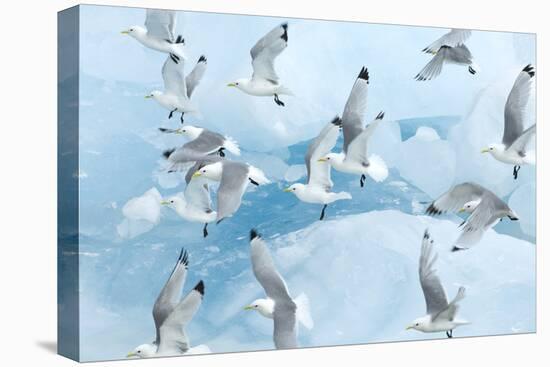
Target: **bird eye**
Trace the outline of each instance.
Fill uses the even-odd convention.
[[[201,171],[204,173],[206,173],[206,170]]]
[[[170,203],[174,203],[173,199],[172,201],[171,199]]]
[[[139,350],[136,352],[139,354],[142,352]]]
[[[235,82],[235,85],[239,85],[238,81],[236,84]]]
[[[258,308],[258,305],[253,306],[256,308]]]
[[[415,326],[419,326],[419,323],[416,323]]]

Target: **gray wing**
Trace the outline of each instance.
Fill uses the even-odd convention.
[[[274,340],[276,348],[280,349],[285,348],[293,348],[297,347],[296,331],[296,306],[289,293],[285,282],[277,270],[267,247],[261,237],[253,230],[251,233],[251,260],[253,273],[268,297],[275,301],[274,318]]]
[[[205,56],[201,55],[197,63],[191,72],[187,75],[186,80],[187,96],[190,98],[197,85],[198,85],[205,73],[207,65],[207,60]]]
[[[458,46],[448,49],[448,53],[446,56],[446,61],[457,64],[464,64],[468,65],[472,63],[473,58],[471,53],[469,49],[463,44]]]
[[[212,204],[211,200],[209,187],[208,180],[202,177],[198,177],[189,181],[187,184],[184,194],[186,202],[197,208],[198,208],[207,213],[209,213],[213,211],[211,204]],[[192,171],[195,172],[196,170]]]
[[[169,55],[166,59],[162,69],[162,77],[163,77],[165,93],[173,94],[181,98],[188,98],[188,94],[186,84],[184,73],[184,62],[180,60],[177,64],[172,59]]]
[[[203,158],[199,161],[195,162],[195,164],[190,167],[187,172],[185,176],[185,180],[186,184],[190,183],[192,179],[192,175],[197,171],[206,165],[220,161],[222,159],[219,155],[215,154],[217,155],[208,155]]]
[[[534,124],[522,133],[514,142],[510,147],[510,149],[517,151],[520,156],[525,156],[526,154],[526,147],[528,143],[529,143],[536,132],[536,124]]]
[[[274,69],[274,59],[287,47],[288,39],[288,23],[283,23],[272,30],[259,40],[250,51],[252,59],[253,73],[252,78],[259,78],[268,80],[274,83],[278,83],[278,77]]]
[[[379,124],[382,120],[384,116],[384,112],[380,112],[374,121],[367,125],[363,131],[358,135],[355,138],[349,145],[345,158],[345,160],[351,160],[359,163],[364,165],[368,165],[368,142],[370,138]]]
[[[307,184],[317,185],[322,187],[327,191],[331,189],[333,184],[330,175],[331,168],[329,164],[320,162],[318,160],[328,154],[336,145],[342,121],[337,115],[331,122],[327,124],[319,134],[308,147],[305,157],[305,161],[308,177]]]
[[[447,296],[434,267],[434,265],[437,259],[437,254],[433,255],[433,250],[434,244],[427,229],[423,236],[421,252],[419,263],[419,278],[424,295],[426,304],[427,314],[433,316],[448,308]]]
[[[526,105],[528,103],[532,88],[532,81],[535,74],[534,67],[529,64],[520,72],[511,90],[506,102],[504,116],[504,132],[502,142],[506,147],[510,147],[523,132],[524,127],[523,123]]]
[[[419,81],[423,81],[430,80],[440,75],[444,63],[448,57],[451,49],[447,46],[443,46],[432,58],[420,72],[415,76],[415,80]]]
[[[229,161],[223,161],[223,167],[221,179],[217,194],[217,220],[218,222],[225,218],[233,215],[237,211],[241,204],[241,201],[248,183],[249,166],[245,163]]]
[[[201,280],[174,309],[166,319],[160,328],[160,341],[157,353],[159,355],[177,355],[185,353],[189,349],[190,345],[189,340],[185,332],[184,328],[191,320],[201,306],[204,293],[204,282]]]
[[[148,35],[151,35],[157,38],[167,40],[174,43],[175,37],[175,31],[177,15],[175,11],[152,9],[146,9],[146,15],[145,26],[147,30]]]
[[[351,143],[364,129],[363,124],[367,103],[367,95],[369,80],[369,76],[368,69],[363,66],[353,86],[345,106],[342,118],[342,124],[344,139],[343,149],[346,154],[348,148]]]
[[[442,195],[430,204],[426,210],[426,213],[430,215],[438,215],[447,212],[454,212],[462,208],[465,203],[475,200],[481,197],[488,190],[480,185],[468,182],[466,183],[458,184]]]
[[[168,150],[164,154],[172,165],[169,170],[172,171],[178,170],[187,163],[200,161],[207,162],[218,161],[217,153],[224,143],[225,139],[222,135],[205,129],[197,138],[185,144],[181,147],[172,151]]]
[[[481,197],[481,201],[468,218],[462,225],[462,229],[464,232],[483,231],[497,220],[513,212],[506,203],[489,190],[486,190]]]
[[[156,330],[156,344],[158,345],[160,338],[160,327],[176,306],[180,299],[183,285],[187,274],[188,260],[188,253],[182,249],[176,264],[171,274],[157,298],[152,311]]]
[[[424,52],[433,54],[437,53],[442,46],[446,46],[455,47],[459,45],[464,43],[471,35],[471,30],[459,29],[453,29],[444,35],[422,50]]]

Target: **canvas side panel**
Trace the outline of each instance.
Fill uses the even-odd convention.
[[[73,360],[79,360],[79,235],[79,193],[78,189],[79,135],[79,6],[58,12],[58,194],[58,326],[58,353]]]

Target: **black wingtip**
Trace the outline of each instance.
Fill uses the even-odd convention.
[[[157,129],[160,130],[158,131],[165,133],[171,132],[171,129],[161,127]]]
[[[369,75],[367,67],[363,66],[359,74],[358,75],[358,79],[361,79],[366,80],[367,84],[369,83]]]
[[[467,249],[465,248],[455,246],[453,246],[453,249],[452,247],[451,252],[455,253],[453,252],[463,251]]]
[[[386,112],[382,111],[377,115],[376,119],[379,120],[383,119],[385,115],[385,113]]]
[[[256,238],[260,237],[260,234],[254,229],[253,228],[250,232],[250,241],[254,240]]]
[[[202,297],[203,295],[204,297],[204,289],[205,291],[204,283],[201,279],[194,288],[194,290],[200,293]]]
[[[177,44],[185,44],[185,41],[182,35],[178,35],[175,42]]]
[[[424,239],[429,239],[430,237],[429,231],[430,230],[426,229],[423,236]]]
[[[331,125],[332,124],[336,126],[342,126],[342,120],[339,116],[335,116],[335,118],[331,121]]]
[[[288,23],[284,22],[286,23],[281,24],[281,28],[282,27],[284,31],[282,35],[281,34],[281,39],[282,39],[286,42],[288,42],[288,31],[287,33],[288,27]]]
[[[204,62],[205,64],[207,61],[207,59],[205,55],[201,55],[198,60],[198,63]]]
[[[162,154],[165,159],[168,159],[170,156],[175,150],[175,148],[170,149],[166,150],[162,153]]]
[[[531,78],[535,76],[535,71],[534,67],[530,64],[529,64],[521,71],[528,73],[528,74]]]
[[[431,203],[426,210],[426,214],[431,215],[439,215],[443,213],[444,212],[436,207],[435,207],[434,203]]]

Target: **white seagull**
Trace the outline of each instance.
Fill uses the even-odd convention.
[[[193,178],[204,177],[221,183],[217,192],[217,213],[216,220],[219,224],[225,217],[231,217],[239,208],[245,191],[249,182],[257,186],[270,183],[263,172],[259,169],[246,163],[227,160],[221,160],[217,162],[205,165],[196,171],[192,176]]]
[[[514,179],[517,179],[518,173],[522,165],[535,163],[535,151],[526,151],[526,147],[536,132],[536,123],[524,131],[525,110],[532,90],[532,82],[535,75],[535,71],[533,66],[529,64],[520,72],[511,90],[506,102],[504,114],[504,130],[502,143],[492,144],[482,150],[482,153],[489,153],[496,159],[501,162],[514,165],[513,172]]]
[[[443,64],[452,64],[468,66],[468,70],[473,76],[480,69],[475,63],[471,53],[464,43],[471,36],[471,30],[453,29],[444,35],[427,47],[421,51],[434,55],[431,61],[416,75],[415,79],[419,81],[431,80],[439,75],[442,70]]]
[[[423,237],[421,253],[419,263],[419,277],[426,304],[426,315],[415,320],[406,329],[414,329],[423,332],[441,332],[445,331],[448,338],[452,338],[454,329],[459,326],[469,324],[469,322],[457,319],[456,315],[459,307],[458,303],[465,297],[465,287],[460,287],[454,299],[449,303],[440,279],[436,273],[436,269],[433,267],[437,259],[437,254],[433,255],[433,250],[434,244],[427,229]]]
[[[203,237],[207,237],[208,233],[207,228],[208,224],[216,220],[217,213],[212,209],[210,193],[208,181],[203,178],[191,179],[194,172],[202,167],[206,163],[202,162],[198,162],[188,170],[185,180],[187,185],[184,192],[161,201],[161,205],[165,205],[171,208],[183,219],[192,222],[204,223],[203,232]]]
[[[425,212],[430,215],[438,215],[450,211],[466,212],[471,215],[461,223],[462,233],[458,239],[452,251],[464,250],[479,242],[486,230],[492,227],[501,220],[506,217],[514,221],[519,219],[516,213],[503,201],[499,198],[491,191],[475,183],[466,182],[455,186],[431,203]]]
[[[280,83],[274,68],[274,62],[276,57],[287,47],[288,39],[288,23],[283,23],[272,30],[259,40],[250,51],[252,61],[253,73],[251,78],[242,78],[228,84],[229,87],[235,87],[250,95],[257,96],[273,96],[276,104],[280,106],[286,105],[279,99],[279,95],[292,95],[291,91]]]
[[[174,133],[183,135],[191,140],[179,148],[175,148],[164,151],[163,155],[171,164],[169,172],[180,170],[185,167],[186,169],[190,162],[209,160],[217,160],[215,156],[225,157],[224,151],[227,150],[236,156],[240,155],[240,150],[238,144],[230,137],[222,135],[204,128],[201,128],[190,125],[186,125],[178,129],[172,129],[160,128],[159,130],[166,133]]]
[[[162,69],[162,75],[164,82],[164,92],[155,90],[144,98],[153,98],[162,106],[170,111],[168,118],[171,119],[174,112],[181,112],[180,120],[183,125],[185,113],[194,113],[198,112],[195,106],[191,103],[190,98],[193,92],[205,73],[207,62],[206,56],[202,55],[199,59],[193,70],[186,76],[184,74],[184,62],[177,63],[170,57],[167,58]]]
[[[191,352],[189,339],[184,329],[191,320],[200,307],[204,293],[204,284],[202,280],[180,301],[182,288],[186,278],[188,263],[188,253],[182,249],[177,262],[172,272],[165,285],[158,296],[153,308],[153,314],[156,330],[156,338],[154,342],[140,345],[127,355],[127,358],[136,357],[143,358],[180,355]]]
[[[133,26],[128,29],[121,32],[123,34],[129,35],[137,40],[142,44],[147,47],[154,50],[169,54],[171,59],[176,63],[185,59],[183,47],[185,43],[181,35],[176,36],[175,31],[177,20],[177,12],[168,10],[147,9],[146,13],[145,28],[140,26]]]
[[[320,162],[325,162],[331,165],[335,169],[342,172],[360,175],[360,186],[363,187],[367,174],[377,182],[380,182],[386,179],[388,175],[388,169],[384,161],[378,155],[372,155],[367,158],[368,150],[368,142],[373,133],[378,125],[382,120],[384,116],[383,112],[379,113],[375,120],[365,127],[363,124],[367,102],[367,93],[369,81],[369,74],[367,68],[363,66],[354,84],[345,106],[342,118],[342,125],[344,138],[343,151],[340,153],[331,153],[319,159]]]
[[[260,236],[255,230],[251,230],[250,235],[251,262],[254,275],[266,293],[267,298],[263,299],[259,299],[244,308],[246,310],[256,310],[263,316],[272,319],[274,323],[273,340],[277,349],[295,348],[298,347],[297,340],[297,321],[310,329],[314,326],[309,311],[309,303],[304,293],[295,299],[290,296],[286,283],[274,265],[273,260],[265,243]]]
[[[305,157],[308,179],[306,184],[296,183],[285,189],[284,191],[294,193],[299,200],[304,202],[316,204],[323,204],[320,220],[324,219],[326,209],[329,204],[335,201],[345,199],[351,199],[351,195],[346,192],[341,192],[335,193],[330,191],[333,186],[333,183],[330,176],[331,166],[325,163],[318,162],[320,159],[328,154],[334,147],[338,138],[339,132],[342,125],[342,120],[338,117],[336,117],[324,127],[320,133],[309,146]]]

